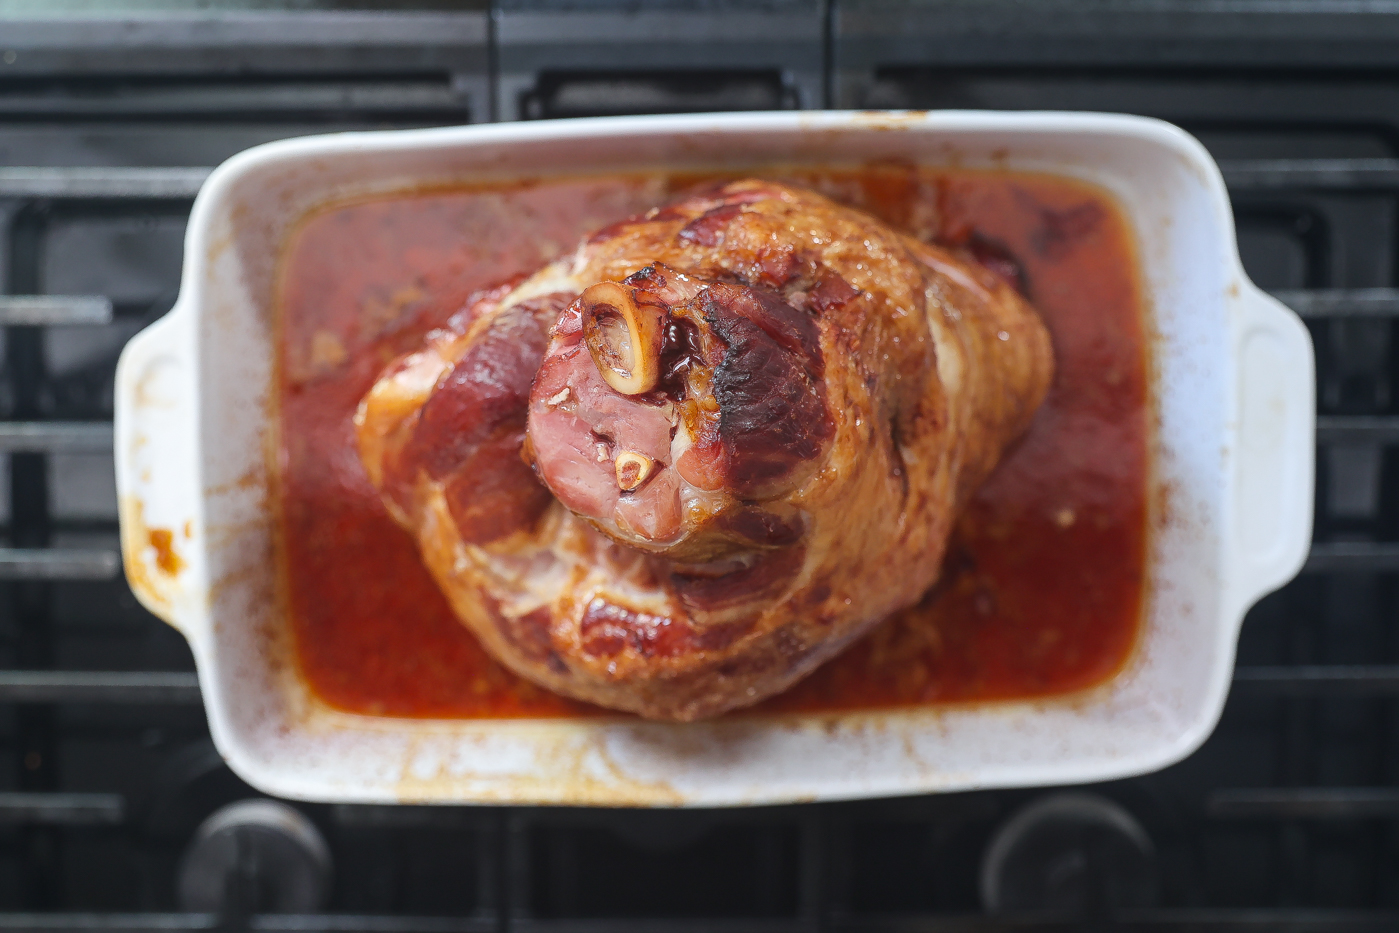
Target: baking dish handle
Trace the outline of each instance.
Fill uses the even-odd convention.
[[[1305,561],[1311,540],[1315,459],[1315,362],[1309,331],[1294,312],[1244,279],[1238,295],[1235,332],[1238,370],[1234,472],[1231,479],[1233,515],[1229,577],[1240,618],[1249,605],[1294,577]]]
[[[198,456],[197,383],[195,376],[194,315],[191,307],[178,301],[172,310],[131,339],[122,352],[116,372],[114,416],[114,458],[120,507],[122,555],[127,579],[134,594],[146,608],[182,632],[195,648],[207,626],[204,610],[203,530]]]

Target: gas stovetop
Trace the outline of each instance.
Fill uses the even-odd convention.
[[[190,12],[79,19],[33,3],[48,19],[0,20],[0,460],[9,494],[0,497],[0,749],[0,929],[593,930],[991,930],[1064,927],[1243,930],[1394,930],[1399,920],[1399,289],[1399,2],[1058,0],[573,2],[504,2],[380,13],[222,2]],[[1164,117],[1196,133],[1224,165],[1247,271],[1305,318],[1317,347],[1319,420],[1315,546],[1302,576],[1253,610],[1243,627],[1234,689],[1217,733],[1190,759],[1154,775],[1090,787],[974,793],[813,806],[707,811],[318,806],[267,801],[229,772],[209,742],[189,653],[181,637],[138,607],[120,575],[111,451],[112,371],[123,342],[170,307],[178,287],[184,219],[207,167],[256,142],[315,132],[602,114],[825,107],[1100,109]]]

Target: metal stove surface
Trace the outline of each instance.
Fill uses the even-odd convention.
[[[636,3],[503,1],[497,5],[386,12],[333,8],[281,14],[259,3],[188,4],[179,16],[0,19],[0,456],[7,493],[0,500],[0,795],[0,929],[593,930],[959,930],[1046,929],[1389,930],[1399,928],[1399,347],[1399,3],[994,0],[925,2],[788,0]],[[186,212],[208,166],[255,142],[310,132],[607,113],[830,106],[1112,109],[1165,117],[1197,133],[1225,166],[1248,272],[1305,316],[1318,350],[1319,410],[1316,545],[1302,577],[1252,611],[1244,627],[1233,693],[1217,733],[1195,756],[1153,776],[1083,788],[977,793],[816,806],[715,811],[290,806],[261,799],[227,770],[209,743],[188,651],[181,637],[140,609],[120,578],[111,454],[112,369],[123,342],[173,303]]]

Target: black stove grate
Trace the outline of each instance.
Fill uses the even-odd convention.
[[[0,24],[0,453],[10,488],[0,507],[8,547],[0,548],[0,929],[86,930],[881,931],[1125,928],[1157,930],[1393,930],[1399,922],[1399,335],[1399,4],[1105,2],[1074,8],[1057,2],[811,3],[670,2],[643,15],[624,3],[511,2],[494,9],[375,16],[367,13],[242,14],[211,21]],[[254,141],[329,129],[587,113],[816,106],[843,105],[1117,109],[1169,118],[1196,132],[1224,163],[1248,272],[1304,316],[1317,348],[1319,417],[1316,541],[1304,575],[1248,615],[1232,694],[1218,731],[1195,756],[1152,776],[1065,791],[982,792],[824,805],[714,811],[296,806],[328,848],[332,881],[316,899],[314,839],[249,818],[222,836],[197,829],[212,812],[256,794],[228,771],[209,742],[188,651],[178,635],[140,609],[120,578],[110,454],[111,374],[123,340],[170,307],[178,283],[180,230],[206,167]],[[179,886],[196,835],[204,863],[225,866],[215,910]]]

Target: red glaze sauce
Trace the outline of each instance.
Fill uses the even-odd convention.
[[[942,580],[920,605],[898,615],[791,690],[761,705],[759,711],[807,711],[1051,696],[1087,688],[1109,679],[1127,661],[1139,631],[1146,555],[1149,422],[1147,344],[1132,242],[1125,222],[1108,194],[1075,181],[1039,175],[925,170],[891,165],[858,170],[757,173],[804,182],[925,238],[963,245],[994,268],[1021,279],[1054,337],[1057,373],[1049,396],[1030,429],[966,508],[949,549]],[[331,207],[304,220],[284,253],[279,300],[281,374],[281,550],[289,611],[302,676],[325,703],[352,712],[425,717],[535,717],[605,713],[534,687],[497,665],[455,617],[418,559],[412,539],[385,513],[355,454],[351,416],[382,367],[463,304],[471,292],[526,273],[573,246],[580,237],[703,179],[652,175],[545,181],[479,190],[432,191]]]

